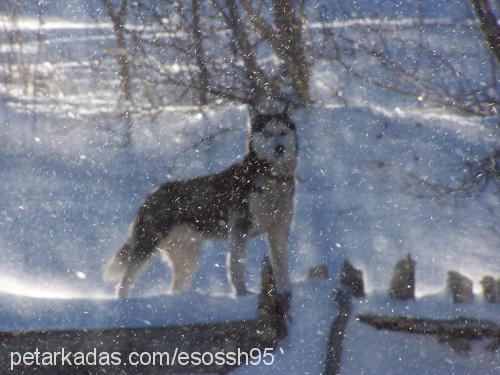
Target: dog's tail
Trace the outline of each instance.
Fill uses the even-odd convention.
[[[104,271],[104,279],[108,281],[117,281],[121,279],[124,275],[131,264],[134,256],[133,252],[133,248],[127,241],[123,246],[109,262],[106,267]]]

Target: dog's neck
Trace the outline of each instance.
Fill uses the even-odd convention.
[[[247,155],[245,159],[246,162],[249,166],[249,170],[256,174],[264,175],[266,178],[280,182],[288,182],[294,179],[294,175],[296,167],[297,162],[296,158],[289,159],[279,162],[272,163],[265,159],[259,158],[255,151],[251,151]]]

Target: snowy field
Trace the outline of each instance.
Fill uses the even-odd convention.
[[[226,278],[226,244],[215,241],[205,246],[197,275],[187,295],[169,296],[170,270],[158,259],[143,276],[129,301],[116,301],[113,286],[102,279],[104,265],[126,240],[127,229],[141,201],[153,188],[164,181],[213,173],[239,160],[244,155],[247,132],[247,109],[242,105],[211,106],[203,109],[181,105],[168,108],[155,117],[136,115],[132,144],[122,148],[117,135],[107,130],[116,120],[115,93],[104,90],[87,63],[75,59],[113,40],[101,34],[106,24],[97,31],[92,21],[76,12],[45,21],[47,46],[40,72],[46,75],[50,94],[39,98],[23,92],[22,84],[10,91],[0,89],[0,325],[0,330],[140,326],[250,318],[256,313],[256,297],[232,298]],[[479,282],[485,274],[500,277],[500,199],[498,178],[464,191],[447,192],[443,187],[457,187],[468,175],[465,165],[473,165],[500,147],[500,117],[494,115],[479,117],[416,101],[349,76],[337,66],[321,60],[315,63],[311,83],[315,104],[291,114],[299,129],[300,152],[294,223],[290,239],[290,268],[293,285],[290,335],[278,345],[276,366],[239,368],[235,373],[256,374],[320,374],[331,324],[339,309],[331,297],[341,264],[346,258],[364,273],[367,298],[355,302],[353,314],[371,312],[451,319],[462,315],[500,322],[500,306],[484,302]],[[434,338],[377,331],[351,319],[345,339],[342,372],[346,374],[500,374],[500,350],[488,352],[477,342],[469,355],[458,354]],[[440,51],[463,57],[464,71],[475,75],[481,55],[465,54],[483,35],[463,26],[474,22],[466,8],[441,1],[436,7],[426,6],[425,22],[431,24],[445,21],[462,25],[459,29],[429,27],[425,36]],[[414,22],[415,8],[408,1],[397,7],[386,0],[384,18],[367,2],[331,23],[333,29],[355,38],[359,26],[398,25]],[[390,302],[387,293],[394,264],[409,252],[416,261],[416,302]],[[445,289],[448,270],[457,270],[474,281],[475,301],[469,306],[453,306]],[[248,251],[247,283],[254,292],[260,290],[260,266],[267,247],[263,239],[254,239]],[[309,268],[325,263],[330,273],[330,280],[306,280]],[[344,102],[330,92],[331,87],[342,87]],[[37,28],[36,19],[26,18],[21,25]],[[27,44],[25,54],[36,53],[36,41]],[[311,31],[318,24],[310,20]],[[404,40],[406,32],[396,32]]]

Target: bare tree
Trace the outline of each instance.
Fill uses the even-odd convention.
[[[0,19],[1,23],[0,42],[3,48],[1,55],[0,79],[4,85],[5,93],[12,94],[9,99],[19,102],[23,102],[27,104],[29,95],[38,96],[42,95],[42,86],[47,83],[46,76],[41,74],[40,67],[42,57],[43,47],[45,42],[44,35],[44,18],[45,6],[43,2],[37,3],[37,10],[38,28],[34,30],[23,28],[19,23],[24,11],[21,1],[16,0],[5,0],[0,2]],[[32,42],[36,37],[36,53],[29,53],[27,45]],[[20,96],[14,92],[22,87],[22,95]]]
[[[0,2],[0,15],[2,18],[2,33],[0,33],[0,41],[7,46],[8,52],[5,54],[6,58],[2,61],[3,65],[3,70],[2,80],[6,89],[9,89],[14,79],[14,72],[16,60],[16,33],[13,29],[17,19],[17,13],[18,11],[17,2],[6,1],[4,2]],[[10,15],[10,22],[7,22],[7,15]]]
[[[263,38],[253,23],[245,18],[245,13],[239,0],[217,0],[210,2],[192,0],[187,7],[184,1],[162,2],[154,6],[144,1],[136,1],[129,9],[133,17],[143,25],[150,22],[149,32],[126,30],[130,35],[130,45],[128,57],[131,61],[130,67],[134,72],[134,79],[139,79],[141,71],[145,73],[141,85],[148,92],[150,87],[155,97],[151,104],[158,103],[157,98],[168,98],[177,103],[189,100],[193,103],[206,104],[215,100],[227,100],[250,104],[255,107],[275,101],[308,104],[310,100],[309,87],[310,67],[305,58],[304,45],[300,35],[301,21],[296,17],[293,2],[278,3],[270,16],[281,26],[272,26],[272,44]],[[210,53],[205,53],[205,48],[210,48]],[[290,27],[292,19],[296,26]]]
[[[465,73],[457,57],[463,58],[464,51],[438,51],[426,40],[422,37],[422,28],[439,27],[463,28],[466,32],[475,33],[476,31],[468,25],[444,24],[439,21],[435,25],[423,24],[421,18],[422,8],[418,6],[418,19],[412,23],[404,25],[376,25],[359,26],[354,29],[335,32],[331,25],[326,22],[328,16],[326,8],[320,8],[321,27],[317,32],[323,39],[320,55],[315,55],[315,58],[330,59],[333,64],[337,64],[342,72],[365,84],[412,99],[417,103],[448,108],[468,114],[485,116],[496,112],[500,104],[498,96],[498,81],[496,77],[497,63],[490,61],[490,70],[483,76],[490,77],[488,85],[484,78],[480,80]],[[413,36],[402,38],[394,34],[397,32],[412,32]],[[393,52],[395,48],[400,52],[396,56]],[[332,90],[340,90],[343,88],[332,88]]]

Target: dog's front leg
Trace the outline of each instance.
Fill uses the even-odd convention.
[[[243,231],[236,229],[232,231],[230,238],[230,244],[231,248],[229,253],[227,262],[228,270],[228,278],[237,296],[249,295],[249,292],[246,287],[245,279],[246,257],[247,234]]]
[[[273,224],[269,229],[267,235],[273,261],[276,281],[277,287],[279,292],[288,292],[289,284],[288,261],[288,239],[290,227],[288,223]]]

